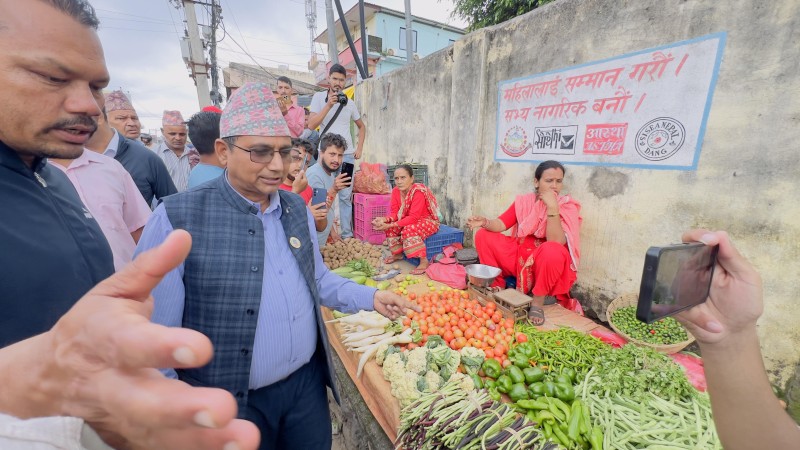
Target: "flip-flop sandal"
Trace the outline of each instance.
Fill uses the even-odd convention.
[[[427,267],[426,267],[422,269],[417,268],[413,269],[410,273],[412,275],[422,275],[426,273]]]
[[[384,264],[392,264],[400,260],[398,258],[397,260],[394,256],[391,256],[387,257],[383,260]]]
[[[545,321],[545,317],[544,310],[540,307],[531,304],[528,314],[528,321],[535,326],[540,326],[544,325]]]

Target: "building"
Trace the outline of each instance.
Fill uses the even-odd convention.
[[[263,82],[269,84],[275,94],[277,90],[277,77],[286,76],[291,80],[297,104],[304,107],[310,105],[310,100],[314,93],[321,89],[316,85],[313,73],[304,71],[291,70],[287,66],[263,68],[255,65],[231,62],[228,66],[222,69],[223,75],[223,81],[226,93],[226,98],[230,98],[233,92],[247,82]]]
[[[365,18],[367,42],[368,72],[374,76],[379,76],[401,67],[407,63],[405,13],[373,4],[365,3]],[[451,45],[465,34],[465,30],[452,26],[412,15],[413,48],[414,58],[419,59]],[[339,19],[335,22],[336,38],[336,47],[339,61],[348,71],[348,85],[356,80],[357,68]],[[360,59],[362,50],[359,9],[357,4],[345,13],[345,20],[354,42],[357,54]],[[313,70],[317,85],[327,87],[326,79],[331,62],[326,63],[313,55],[308,67]],[[314,41],[328,46],[328,32],[326,28]]]

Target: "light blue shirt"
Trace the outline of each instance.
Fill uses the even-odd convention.
[[[224,168],[200,162],[191,171],[189,175],[188,184],[187,188],[191,188],[211,180],[215,179],[224,173]]]
[[[317,327],[314,314],[312,297],[288,245],[280,218],[282,214],[278,192],[271,194],[269,207],[262,213],[259,204],[246,200],[257,207],[257,215],[263,224],[265,245],[264,272],[260,310],[257,323],[250,370],[249,389],[255,389],[272,384],[285,378],[311,360],[317,344]],[[360,285],[330,272],[323,263],[317,242],[313,238],[316,232],[313,218],[307,208],[308,224],[314,252],[315,278],[322,305],[345,312],[373,309],[373,300],[376,289]],[[185,287],[183,283],[184,263],[168,273],[152,292],[155,302],[152,321],[166,326],[181,327],[185,298]],[[173,229],[163,204],[158,206],[148,221],[137,247],[136,255],[160,244]],[[165,376],[177,378],[175,371],[171,369],[164,369]],[[229,280],[232,284],[238,280]]]
[[[320,161],[307,169],[306,174],[308,185],[314,188],[325,189],[323,190],[328,191],[333,187],[337,173],[329,174],[324,170]],[[327,219],[327,224],[324,230],[316,233],[318,246],[323,247],[326,243],[331,231],[332,225],[334,221],[334,213],[332,205],[328,208]]]

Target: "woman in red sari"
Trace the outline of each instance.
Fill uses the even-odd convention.
[[[402,259],[404,254],[409,258],[420,258],[420,264],[411,273],[416,275],[424,273],[429,263],[427,259],[424,240],[437,232],[439,228],[438,205],[435,196],[424,184],[414,182],[413,169],[408,165],[399,165],[394,172],[395,187],[391,193],[390,216],[375,218],[372,222],[374,229],[380,231],[385,231],[392,255],[385,260],[387,264]]]
[[[536,325],[544,324],[544,314],[541,306],[545,304],[545,297],[554,297],[565,300],[569,298],[569,290],[577,278],[577,270],[580,252],[580,204],[568,195],[560,196],[565,170],[558,161],[544,161],[536,167],[534,183],[535,192],[518,196],[508,210],[494,220],[479,216],[468,218],[468,226],[473,229],[480,228],[475,236],[475,246],[481,263],[500,268],[502,272],[491,286],[496,289],[505,288],[505,277],[514,275],[517,279],[517,290],[525,294],[531,293],[533,301],[528,318]],[[510,237],[501,233],[511,228]]]

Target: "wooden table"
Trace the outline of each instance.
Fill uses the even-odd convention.
[[[398,400],[391,395],[390,383],[384,379],[382,369],[373,359],[366,364],[360,378],[355,378],[360,354],[346,350],[345,346],[341,341],[341,333],[337,324],[333,323],[326,323],[329,338],[331,346],[338,355],[368,407],[381,427],[393,443],[396,439],[400,424],[400,406]],[[558,304],[543,306],[547,322],[539,329],[550,330],[566,326],[587,333],[597,328],[606,329],[605,327],[562,307]],[[422,293],[429,289],[425,282],[408,287],[409,292]],[[332,313],[327,308],[323,308],[323,316],[326,321],[333,320]],[[434,282],[437,287],[440,284]]]

